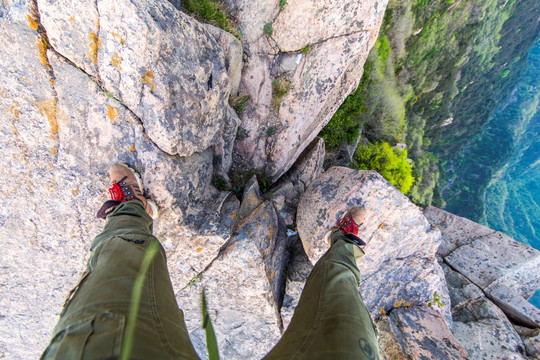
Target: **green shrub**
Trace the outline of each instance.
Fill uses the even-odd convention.
[[[240,34],[234,25],[232,20],[229,19],[220,2],[215,0],[182,0],[182,6],[185,10],[185,11],[193,15],[198,19],[211,24],[231,33],[240,39],[241,38]]]
[[[228,190],[229,187],[227,182],[224,178],[220,176],[215,176],[212,181],[212,185],[217,189],[221,191]]]
[[[393,149],[387,142],[378,142],[378,143],[359,146],[353,158],[357,163],[356,169],[370,170],[374,170],[378,172],[393,185],[406,195],[415,181],[412,175],[412,168],[410,164],[407,160],[407,150]]]
[[[288,3],[287,0],[280,0],[280,5],[279,3],[280,11],[283,11]]]

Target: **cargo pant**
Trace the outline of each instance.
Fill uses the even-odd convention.
[[[139,201],[131,201],[120,205],[108,216],[103,232],[94,239],[86,272],[67,299],[49,345],[42,355],[42,359],[115,359],[120,356],[125,328],[129,312],[133,286],[147,249],[151,243],[156,242],[159,248],[146,273],[135,329],[131,359],[200,359],[192,346],[185,324],[183,313],[178,307],[168,272],[165,253],[158,240],[152,236],[152,221]],[[290,324],[281,339],[264,359],[378,359],[379,355],[375,327],[358,291],[360,274],[354,258],[364,255],[362,250],[338,233],[333,236],[331,249],[318,261],[308,279]]]

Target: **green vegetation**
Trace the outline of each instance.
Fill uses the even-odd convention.
[[[304,55],[306,55],[310,52],[311,48],[311,44],[308,44],[299,50],[301,51]]]
[[[280,0],[279,7],[281,12],[282,11],[283,11],[288,4],[287,0]]]
[[[221,191],[227,190],[228,188],[228,184],[226,180],[223,177],[219,176],[215,176],[212,181],[212,185],[217,189]]]
[[[360,131],[372,142],[383,141],[392,144],[404,142],[414,163],[413,172],[415,182],[408,195],[416,204],[444,207],[449,193],[444,190],[456,177],[454,170],[469,160],[460,152],[480,131],[499,101],[509,96],[526,66],[526,54],[539,32],[537,20],[540,10],[533,0],[510,0],[504,3],[494,0],[464,0],[458,1],[436,0],[390,0],[377,41],[364,66],[364,73],[358,88],[347,98],[321,133],[330,152],[336,150],[346,141],[353,144]]]
[[[203,22],[209,23],[231,33],[239,39],[241,39],[241,35],[231,19],[227,14],[223,5],[220,1],[214,0],[182,0],[182,6],[186,12],[192,15],[199,20]]]
[[[413,184],[414,180],[410,163],[407,160],[407,150],[393,149],[388,143],[382,142],[359,146],[353,158],[357,164],[354,168],[365,170],[377,170],[382,176],[403,193],[407,194]]]
[[[230,103],[230,104],[239,116],[243,114],[245,107],[245,106],[250,99],[250,95],[246,95],[244,96],[240,96],[231,98]]]
[[[274,126],[270,126],[270,128],[269,126],[266,132],[266,135],[269,137],[274,135],[276,134],[276,130]]]
[[[202,299],[201,303],[202,311],[202,327],[205,331],[207,346],[209,360],[220,360],[219,354],[216,336],[211,321],[208,311],[208,308],[204,288],[202,291]]]
[[[444,306],[444,305],[441,300],[443,300],[442,299],[438,293],[439,292],[434,292],[432,300],[428,302],[428,306],[432,308],[435,304],[436,305],[441,308],[445,307]]]
[[[481,221],[493,228],[504,232],[525,243],[540,245],[539,238],[535,231],[540,225],[538,221],[539,206],[535,198],[540,198],[534,179],[540,179],[540,170],[537,164],[540,145],[538,138],[540,115],[538,111],[540,103],[540,44],[537,44],[530,52],[527,72],[523,76],[511,96],[494,111],[488,122],[457,156],[448,175],[450,183],[440,188],[447,202],[447,210],[476,221]]]
[[[242,199],[244,189],[247,182],[255,175],[256,175],[259,186],[261,191],[265,197],[272,197],[270,192],[271,184],[272,186],[271,180],[267,173],[260,170],[255,169],[247,170],[242,170],[232,169],[229,173],[230,181],[232,185],[226,189],[233,191],[232,192],[236,195],[238,199]]]
[[[271,23],[266,23],[263,27],[263,33],[269,36],[272,36],[273,34],[273,24]]]
[[[248,134],[246,129],[242,127],[239,127],[237,131],[236,141],[243,141],[247,138]]]
[[[277,78],[279,79],[274,79],[272,83],[273,91],[273,105],[277,108],[279,108],[285,95],[289,92],[290,88],[291,85],[289,81],[283,78]]]
[[[193,286],[198,283],[202,280],[202,273],[200,273],[197,275],[188,282],[187,286]]]

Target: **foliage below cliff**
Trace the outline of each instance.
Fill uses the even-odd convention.
[[[409,194],[413,201],[421,205],[434,204],[441,207],[445,205],[437,190],[437,184],[447,182],[455,165],[457,154],[481,129],[500,100],[508,97],[526,68],[527,52],[538,35],[538,14],[540,10],[533,0],[514,1],[434,0],[390,0],[379,37],[364,67],[364,74],[357,90],[350,95],[321,134],[331,150],[337,148],[343,140],[351,141],[361,128],[370,141],[407,142],[409,155],[414,161],[414,176],[416,181]],[[442,169],[444,177],[439,176]]]
[[[361,170],[375,170],[380,174],[394,186],[406,195],[408,193],[414,181],[411,166],[407,159],[407,150],[393,149],[387,142],[379,143],[374,144],[362,145],[357,149],[354,158],[356,164],[351,167]]]

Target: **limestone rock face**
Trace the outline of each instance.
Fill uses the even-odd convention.
[[[540,251],[518,242],[505,235],[461,217],[454,215],[433,207],[428,207],[424,213],[431,223],[439,228],[443,235],[443,244],[439,253],[449,265],[484,291],[489,299],[502,309],[512,321],[531,327],[540,327],[540,310],[527,301],[540,286]]]
[[[444,265],[444,269],[451,298],[453,323],[452,332],[459,342],[467,351],[470,357],[474,359],[524,359],[525,347],[519,334],[503,312],[485,296],[482,291],[463,276]]]
[[[291,225],[295,222],[296,210],[300,197],[311,182],[322,173],[325,154],[325,149],[324,140],[320,138],[316,138],[298,159],[294,165],[271,191],[275,198],[281,197],[282,200],[276,208],[279,214],[284,219],[286,226]]]
[[[186,315],[186,322],[190,335],[199,354],[204,354],[206,350],[204,332],[201,328],[200,302],[201,290],[205,287],[209,304],[209,309],[218,341],[221,357],[229,359],[241,359],[262,358],[277,342],[281,335],[281,323],[275,291],[276,287],[274,279],[278,279],[278,272],[283,274],[283,266],[278,257],[285,253],[278,242],[277,217],[271,203],[266,201],[237,225],[230,240],[220,254],[208,268],[189,283],[179,294],[179,305]]]
[[[87,73],[100,81],[105,89],[129,107],[141,120],[148,135],[161,150],[173,155],[188,156],[218,143],[225,123],[226,105],[230,90],[238,87],[230,79],[226,62],[234,63],[229,67],[238,78],[238,65],[241,61],[241,46],[233,36],[222,31],[199,23],[178,11],[169,2],[152,0],[92,1],[68,1],[61,3],[49,0],[39,0],[38,4],[43,25],[53,48]],[[223,47],[229,51],[228,58],[224,52]],[[213,36],[217,32],[219,37]]]
[[[84,269],[91,240],[102,230],[103,222],[94,216],[107,195],[109,165],[118,162],[127,162],[141,173],[148,194],[161,208],[161,217],[154,224],[154,232],[166,249],[173,286],[178,289],[207,267],[230,237],[239,203],[230,193],[218,191],[210,185],[213,172],[214,143],[222,141],[223,113],[228,110],[229,76],[224,66],[228,59],[217,38],[194,20],[177,12],[165,2],[136,2],[141,7],[125,1],[113,2],[98,2],[101,19],[98,32],[96,3],[66,2],[39,2],[39,12],[32,2],[13,1],[0,7],[0,38],[5,45],[0,50],[0,65],[3,75],[0,80],[0,148],[2,152],[0,171],[0,260],[3,265],[0,304],[3,310],[0,317],[0,353],[14,359],[38,358],[50,339],[51,332],[66,296]],[[177,135],[191,131],[204,138],[188,143],[179,138],[169,143],[192,145],[184,153],[196,152],[189,156],[172,156],[163,151],[168,145],[151,134],[152,120],[158,119],[165,121],[153,129],[166,137],[178,130]],[[187,91],[198,97],[194,105],[181,98]],[[88,53],[95,44],[98,51],[96,64]],[[115,52],[123,60],[117,67],[112,64]],[[198,119],[211,119],[213,125],[196,124]],[[185,36],[186,46],[171,46],[183,41],[179,36]],[[143,80],[147,70],[153,70],[154,76]],[[206,86],[211,73],[215,87]]]
[[[451,360],[464,359],[471,359],[466,352],[450,331],[444,319],[440,313],[428,307],[424,306],[410,309],[404,308],[394,309],[389,316],[382,317],[377,323],[379,330],[379,345],[383,359],[394,360],[423,359]]]
[[[438,263],[435,254],[437,247],[440,242],[440,232],[432,227],[423,215],[421,210],[377,173],[373,171],[359,171],[341,167],[333,167],[318,177],[308,188],[301,198],[298,206],[297,221],[299,234],[308,258],[314,264],[329,247],[322,239],[326,231],[336,225],[339,218],[352,206],[361,206],[369,210],[366,219],[360,230],[360,237],[369,242],[365,249],[366,254],[358,263],[362,276],[361,289],[366,305],[374,318],[394,308],[426,305],[433,299],[435,292],[441,297],[442,304],[449,304],[449,297],[442,269]],[[450,310],[448,306],[436,307],[443,315],[446,320],[451,323]]]
[[[362,2],[325,0],[321,1],[292,0],[280,11],[278,2],[260,2],[244,0],[227,0],[230,9],[237,19],[243,36],[243,43],[247,56],[246,68],[243,73],[241,91],[251,97],[242,118],[248,138],[236,144],[237,151],[248,167],[263,168],[276,180],[289,169],[302,152],[329,120],[346,96],[356,88],[360,80],[364,63],[371,48],[376,40],[387,2],[371,0]],[[265,136],[265,130],[270,127],[276,128],[275,136]],[[277,95],[278,88],[286,91],[284,95]]]

